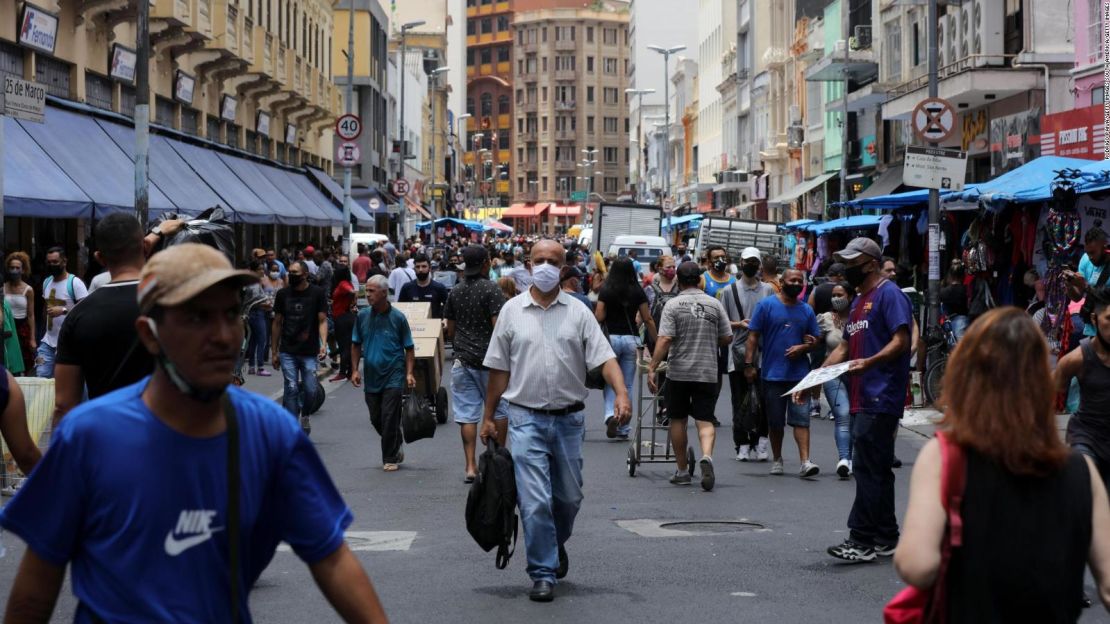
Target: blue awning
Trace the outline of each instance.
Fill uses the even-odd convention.
[[[212,189],[182,158],[170,145],[167,138],[159,135],[151,135],[149,151],[149,180],[165,193],[181,214],[195,216],[209,208],[223,204],[222,200]],[[96,122],[129,158],[133,154],[135,146],[135,137],[134,128],[110,121],[97,119]]]
[[[808,225],[815,223],[817,223],[817,221],[813,219],[799,219],[779,225],[779,229],[790,231],[796,230]]]
[[[450,224],[461,225],[472,231],[480,233],[486,231],[486,226],[479,222],[448,217],[437,219],[435,222],[437,227],[446,224]],[[430,229],[431,221],[424,221],[416,224],[417,229],[422,230]]]
[[[4,210],[6,216],[17,217],[62,218],[91,218],[93,211],[93,202],[38,145],[13,118],[3,116],[4,130]]]
[[[802,229],[813,232],[819,235],[838,230],[865,229],[879,226],[883,216],[879,215],[858,215],[825,222],[816,222],[800,229]]]
[[[341,225],[341,217],[336,210],[330,208],[330,202],[325,202],[329,207],[325,208],[301,191],[294,182],[288,171],[267,165],[244,160],[248,164],[252,165],[268,180],[272,183],[273,189],[285,199],[289,205],[297,209],[304,214],[309,225],[329,227],[335,225]]]
[[[672,227],[689,224],[688,227],[694,229],[698,229],[694,226],[705,216],[700,214],[688,214],[676,217],[663,218],[660,223],[662,228],[665,230]]]
[[[305,166],[308,176],[300,176],[308,186],[312,186],[315,193],[328,199],[337,206],[342,215],[342,208],[344,191],[337,182],[321,170]],[[376,223],[370,213],[373,212],[366,206],[367,200],[353,200],[351,204],[351,213],[358,225],[373,227]]]
[[[311,167],[306,167],[308,173],[324,190],[326,194],[330,196],[332,201],[338,205],[342,205],[344,193],[342,186],[322,170]]]
[[[301,191],[319,206],[324,209],[336,213],[337,223],[342,224],[342,209],[334,204],[329,194],[319,188],[308,175],[299,172],[287,171],[291,178]],[[367,226],[373,226],[373,220],[357,203],[353,202],[351,212],[357,224]]]
[[[96,215],[122,210],[134,210],[134,163],[97,124],[93,117],[50,106],[46,112],[46,123],[18,122],[42,149],[93,202]],[[152,215],[177,209],[153,182],[149,186],[149,210]]]
[[[264,204],[238,176],[222,162],[215,151],[173,139],[166,139],[168,143],[194,171],[200,177],[210,186],[223,201],[221,205],[230,210],[235,221],[253,224],[271,224],[275,222],[274,212]]]
[[[268,207],[278,223],[284,225],[324,225],[324,219],[313,209],[301,209],[270,183],[260,169],[263,165],[259,165],[249,160],[217,152],[217,157],[241,179],[252,192]]]
[[[1065,169],[1079,169],[1090,164],[1090,160],[1053,156],[1041,156],[987,182],[981,183],[956,195],[965,202],[978,201],[992,207],[1000,207],[1007,202],[1021,203],[1043,201],[1051,198],[1051,186],[1059,171]]]
[[[1102,191],[1110,187],[1110,160],[1099,160],[1097,161],[1090,161],[1078,170],[1078,176],[1074,181],[1076,189],[1079,193],[1086,193]]]

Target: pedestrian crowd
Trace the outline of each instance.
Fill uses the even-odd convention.
[[[866,562],[889,556],[911,589],[946,588],[943,607],[954,621],[1076,621],[1083,606],[1083,571],[1090,566],[1103,604],[1110,603],[1110,305],[1106,235],[1092,229],[1078,271],[1066,273],[1070,298],[1078,304],[1074,345],[1049,342],[1035,316],[1052,311],[993,306],[990,294],[953,263],[939,297],[952,350],[943,384],[941,434],[926,444],[914,463],[904,526],[895,511],[895,440],[910,396],[911,372],[922,367],[932,328],[921,329],[911,275],[868,237],[852,239],[816,281],[800,269],[779,270],[774,250],[709,246],[697,261],[682,248],[650,261],[588,253],[574,241],[496,236],[356,244],[352,259],[334,241],[251,250],[239,268],[213,247],[186,242],[151,253],[182,225],[171,220],[145,234],[134,217],[120,214],[97,222],[95,260],[106,270],[85,285],[60,247],[47,250],[42,282],[31,278],[31,260],[20,251],[7,256],[4,291],[6,372],[0,378],[0,430],[21,470],[32,475],[0,514],[0,524],[29,544],[9,599],[8,611],[47,620],[70,563],[83,621],[249,620],[247,594],[282,540],[307,564],[325,597],[346,621],[386,621],[371,581],[342,539],[353,518],[310,441],[311,418],[324,396],[320,367],[363,391],[370,422],[380,438],[382,471],[395,474],[404,464],[402,409],[416,382],[413,328],[395,303],[425,302],[452,344],[450,402],[463,450],[461,482],[473,483],[479,473],[478,447],[482,441],[511,449],[532,600],[547,603],[571,568],[567,544],[583,501],[582,452],[587,420],[595,417],[613,442],[636,437],[632,388],[642,374],[675,453],[671,484],[713,490],[726,471],[714,463],[718,398],[727,382],[735,459],[746,464],[766,462],[768,473],[811,479],[822,471],[812,456],[811,422],[826,415],[834,421],[835,475],[855,483],[846,539],[826,552],[841,561]],[[54,377],[56,398],[51,448],[43,455],[29,439],[18,376]],[[274,373],[284,378],[281,406],[237,386]],[[1077,403],[1062,439],[1054,420],[1070,393]],[[807,388],[796,389],[814,370],[837,366],[845,371]],[[590,416],[585,406],[591,387],[603,389],[603,411]],[[698,436],[693,467],[685,453],[690,419]],[[132,545],[123,558],[110,545],[125,539]],[[788,425],[793,443],[784,454]]]

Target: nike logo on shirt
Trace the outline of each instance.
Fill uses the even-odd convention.
[[[164,544],[165,552],[170,556],[177,556],[189,549],[210,540],[215,532],[222,531],[223,527],[211,527],[211,522],[217,512],[213,510],[182,510],[175,528],[167,534]],[[175,537],[180,534],[184,537]]]

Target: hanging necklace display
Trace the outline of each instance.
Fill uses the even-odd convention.
[[[1065,347],[1071,330],[1070,316],[1066,313],[1070,301],[1067,294],[1068,285],[1063,273],[1067,268],[1077,266],[1083,249],[1081,243],[1081,221],[1076,209],[1077,194],[1072,180],[1065,178],[1067,171],[1061,171],[1053,185],[1053,195],[1044,227],[1043,250],[1048,265],[1044,281],[1045,313],[1041,326],[1047,336],[1055,335],[1061,348]]]

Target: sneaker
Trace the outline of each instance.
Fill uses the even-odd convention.
[[[704,491],[711,491],[715,484],[715,476],[714,469],[711,457],[705,455],[699,462],[702,477],[701,481],[701,485]]]
[[[815,406],[811,408],[810,415],[811,419],[818,420],[822,419],[821,411],[819,406]]]
[[[689,471],[680,471],[676,470],[674,474],[670,479],[670,483],[677,485],[690,485],[692,480]]]
[[[257,374],[257,370],[254,368],[252,367],[248,369],[248,374],[251,375],[255,375]]]
[[[742,462],[748,462],[751,456],[751,446],[741,446],[737,450],[736,460]]]
[[[831,556],[843,560],[851,562],[870,562],[875,560],[877,555],[875,549],[869,546],[857,543],[849,539],[838,545],[828,548],[827,553]]]
[[[768,461],[769,457],[769,440],[765,437],[760,437],[757,445],[754,450],[757,458],[760,462]]]
[[[807,460],[801,467],[799,471],[799,477],[806,478],[816,476],[820,471],[819,467],[811,461]]]
[[[272,373],[263,368],[259,368],[258,371],[258,376],[265,377],[271,377]]]
[[[610,439],[616,438],[618,431],[618,423],[616,417],[610,417],[605,420],[606,430],[606,437]]]
[[[782,459],[774,461],[770,470],[771,475],[784,475],[784,465]]]
[[[851,473],[849,461],[845,459],[841,459],[837,465],[836,472],[838,476],[841,480],[847,480]]]
[[[878,544],[872,548],[876,556],[885,557],[892,557],[895,553],[896,545],[884,545]]]

